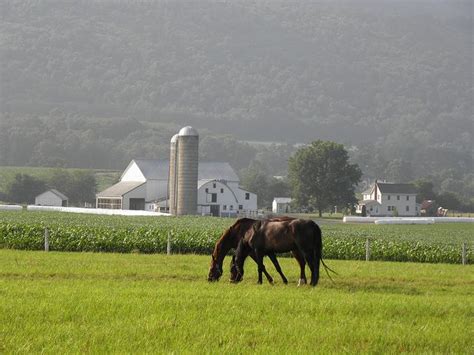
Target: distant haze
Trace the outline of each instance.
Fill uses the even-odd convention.
[[[362,171],[369,175],[382,174],[391,160],[400,159],[411,164],[410,178],[449,169],[461,176],[472,173],[473,129],[472,2],[454,1],[310,1],[290,2],[270,1],[189,2],[82,1],[76,2],[36,1],[2,1],[0,5],[1,77],[0,107],[2,123],[0,134],[0,165],[52,165],[94,167],[122,167],[129,158],[167,154],[169,139],[177,127],[191,124],[206,135],[229,134],[241,141],[309,142],[316,139],[332,140],[356,147],[354,151],[381,152],[384,163],[377,169],[370,160]]]

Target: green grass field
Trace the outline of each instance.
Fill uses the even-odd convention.
[[[70,253],[0,250],[0,352],[46,353],[99,352],[256,353],[394,353],[403,352],[430,353],[473,353],[474,279],[473,266],[326,260],[339,274],[332,283],[324,273],[317,288],[295,286],[298,273],[295,261],[289,258],[279,258],[283,269],[290,281],[290,285],[283,285],[270,263],[265,261],[277,284],[256,285],[256,265],[250,261],[246,264],[246,278],[241,285],[228,284],[228,260],[225,261],[225,278],[219,282],[210,284],[206,280],[210,256],[191,255]]]

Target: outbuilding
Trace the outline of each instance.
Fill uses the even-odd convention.
[[[60,192],[54,189],[49,189],[51,190],[46,191],[39,195],[35,197],[35,205],[46,206],[58,206],[67,207],[68,205],[68,197],[63,194]]]
[[[291,205],[292,199],[287,197],[275,197],[272,203],[272,212],[275,213],[281,214],[282,213],[287,213],[291,212]]]

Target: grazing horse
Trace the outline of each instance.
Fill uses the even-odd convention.
[[[235,222],[232,226],[225,230],[220,239],[216,242],[214,250],[212,254],[208,278],[208,281],[218,281],[222,275],[222,267],[223,261],[230,249],[235,249],[247,231],[252,228],[252,227],[257,220],[248,218],[241,218]],[[275,254],[271,252],[267,254],[273,263],[277,271],[285,284],[288,282],[282,271]],[[237,282],[241,281],[243,274],[236,273],[235,264],[235,257],[233,257],[231,264],[231,282]],[[262,261],[261,269],[270,283],[273,283],[273,278],[268,274]],[[304,269],[304,257],[297,253],[294,255],[300,265],[302,264]],[[275,221],[292,220],[289,216],[271,219]],[[256,261],[254,253],[250,251],[247,255],[251,257]]]
[[[243,275],[243,266],[246,258],[252,251],[255,255],[258,266],[258,283],[262,284],[263,258],[265,255],[292,251],[304,256],[303,265],[303,269],[306,261],[311,271],[311,285],[316,286],[319,279],[319,275],[320,261],[322,261],[322,242],[321,231],[318,225],[311,220],[295,219],[290,220],[274,221],[269,220],[265,221],[258,221],[253,224],[252,228],[248,229],[244,236],[240,241],[235,256],[235,268],[238,274]],[[302,276],[299,281],[299,285],[306,282],[306,278]]]

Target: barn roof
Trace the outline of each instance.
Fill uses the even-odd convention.
[[[123,182],[119,182],[103,191],[102,191],[95,196],[99,197],[120,197],[127,193],[128,192],[144,184],[144,182],[125,181]]]
[[[239,179],[235,172],[229,164],[225,162],[199,162],[198,169],[198,180],[222,180],[238,182]],[[144,176],[148,180],[167,180],[169,171],[169,160],[141,159],[134,159],[133,162],[135,162]]]

